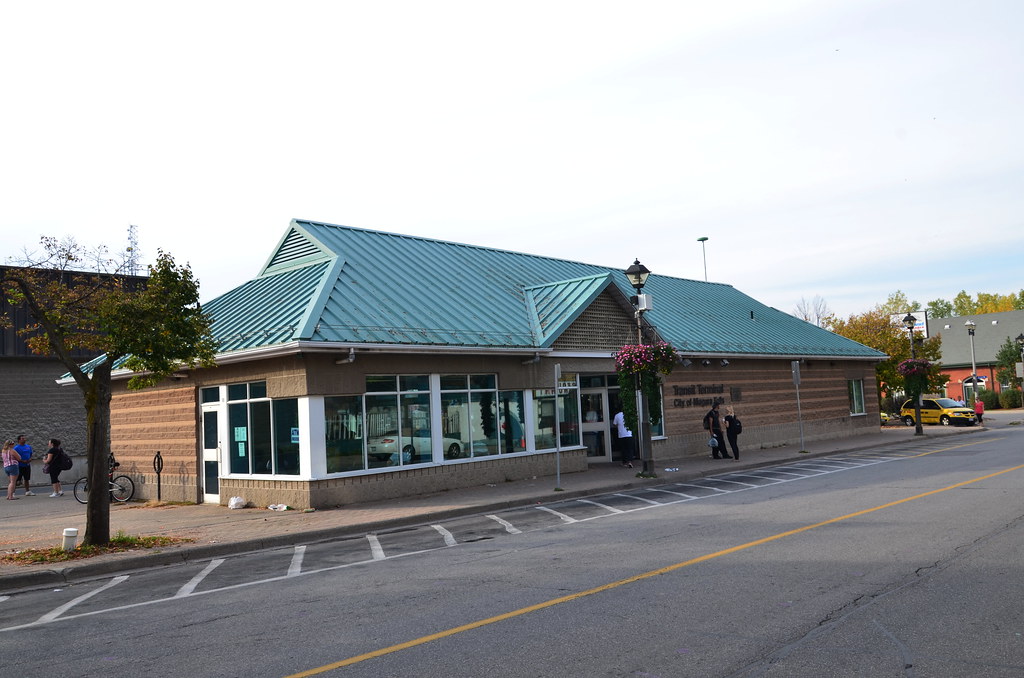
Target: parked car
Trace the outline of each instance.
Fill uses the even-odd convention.
[[[893,417],[885,412],[880,412],[880,422],[882,426],[889,424],[893,419]]]
[[[958,402],[950,398],[923,398],[921,405],[921,424],[959,425],[975,425],[975,414],[972,409],[960,406]],[[915,426],[915,408],[913,399],[908,399],[902,405],[900,416],[906,426]]]
[[[385,461],[390,465],[399,465],[399,451],[401,451],[401,464],[418,463],[430,461],[431,440],[428,431],[416,431],[416,436],[400,436],[396,430],[367,440],[367,446],[368,454],[380,461]],[[444,455],[446,459],[453,459],[462,457],[462,444],[460,440],[444,437],[443,441]]]

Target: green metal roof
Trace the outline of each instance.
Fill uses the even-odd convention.
[[[223,352],[271,346],[298,341],[334,342],[348,346],[358,344],[545,349],[609,286],[614,285],[626,297],[635,293],[620,270],[571,261],[424,238],[300,220],[294,220],[257,278],[203,305],[214,318],[213,330]],[[652,274],[643,290],[653,298],[653,308],[645,316],[661,336],[684,353],[705,353],[883,358],[881,353],[766,306],[730,286]]]

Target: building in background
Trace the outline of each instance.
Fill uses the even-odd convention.
[[[996,356],[1008,338],[1015,344],[1015,338],[1024,332],[1024,311],[1008,311],[996,313],[971,315],[958,317],[928,319],[928,336],[940,335],[942,339],[942,372],[950,377],[945,395],[971,402],[975,388],[972,373],[971,338],[965,325],[968,320],[974,322],[974,364],[979,388],[984,388],[999,393],[1010,386],[999,382],[996,375],[997,368]]]

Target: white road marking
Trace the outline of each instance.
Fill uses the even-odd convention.
[[[560,518],[563,522],[568,523],[573,523],[578,522],[576,519],[547,507],[543,506],[537,506],[533,508],[547,512],[551,514]]]
[[[452,533],[440,525],[435,524],[431,526],[437,531],[437,532],[443,536],[446,546],[450,547],[457,545],[457,541]]]
[[[39,618],[35,623],[44,623],[55,620],[67,611],[82,602],[128,579],[128,575],[116,576],[108,583],[88,593],[78,597],[70,601]]]
[[[581,503],[585,503],[593,505],[606,510],[612,513],[624,513],[624,511],[620,509],[598,502],[590,500],[584,499],[580,499],[576,501],[578,501]]]
[[[612,496],[617,496],[644,502],[654,505],[659,506],[664,505],[663,502],[659,502],[649,499],[642,497],[635,496],[622,493],[617,493]]]
[[[306,547],[305,545],[299,545],[295,547],[293,556],[288,571],[287,576],[295,576],[302,573],[302,564]]]
[[[497,522],[502,525],[509,534],[519,534],[523,533],[512,525],[512,524],[494,514],[485,516]]]
[[[688,494],[681,492],[657,488],[648,488],[647,492],[648,491],[653,492],[659,492],[684,497],[688,500],[694,500],[700,498],[697,496]]]
[[[173,597],[177,598],[187,596],[193,593],[196,587],[216,568],[226,560],[224,559],[213,559],[202,571],[197,574],[186,584],[179,589]]]
[[[369,543],[371,553],[373,560],[384,560],[386,557],[384,551],[380,542],[376,535],[368,534],[366,537]]]

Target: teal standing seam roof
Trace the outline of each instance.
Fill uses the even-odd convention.
[[[348,346],[360,344],[528,349],[546,349],[611,284],[627,297],[635,293],[620,270],[578,262],[412,236],[299,220],[294,220],[257,278],[203,305],[214,318],[213,330],[222,352],[277,345],[297,341],[334,342]],[[655,302],[645,316],[663,338],[684,353],[857,357],[882,360],[883,354],[764,305],[728,285],[651,274],[644,289]]]

